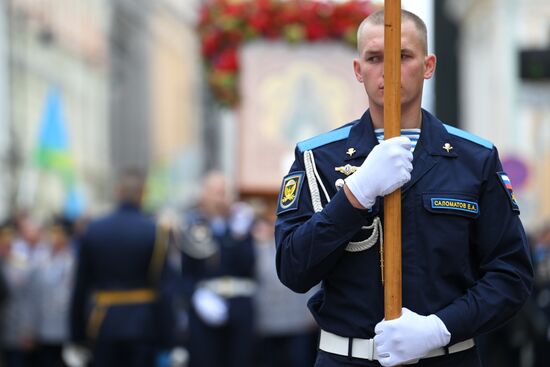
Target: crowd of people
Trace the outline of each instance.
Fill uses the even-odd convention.
[[[42,226],[26,213],[22,213],[2,224],[0,231],[0,256],[1,278],[0,295],[2,302],[2,318],[0,330],[2,347],[2,364],[8,366],[54,366],[61,353],[62,346],[69,340],[68,315],[69,300],[72,290],[75,260],[75,243],[72,235],[73,225],[64,219],[57,218]]]
[[[4,223],[0,232],[0,264],[1,268],[0,297],[2,304],[1,344],[2,356],[0,366],[206,366],[313,366],[317,340],[317,328],[305,305],[309,295],[296,294],[284,287],[277,278],[274,259],[275,248],[273,234],[274,212],[258,201],[248,204],[231,200],[226,179],[217,171],[206,175],[196,205],[168,215],[149,215],[142,211],[143,175],[130,169],[120,176],[116,190],[117,201],[112,212],[102,217],[76,222],[57,218],[44,224],[37,223],[28,213],[23,213]]]

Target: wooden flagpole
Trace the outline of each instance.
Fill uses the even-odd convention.
[[[384,9],[384,129],[385,140],[400,135],[401,111],[400,97],[401,79],[401,0],[385,0]],[[383,251],[384,271],[384,298],[385,320],[400,318],[402,305],[402,262],[401,239],[401,191],[399,189],[384,197],[384,247]]]

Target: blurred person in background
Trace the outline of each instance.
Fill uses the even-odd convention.
[[[62,356],[62,346],[69,341],[69,329],[68,325],[70,297],[73,284],[75,265],[75,256],[74,251],[71,247],[72,223],[65,219],[56,218],[48,228],[47,244],[50,246],[49,259],[40,263],[33,274],[32,291],[34,324],[36,329],[37,357],[36,366],[51,367],[64,367]]]
[[[252,297],[255,290],[254,271],[254,249],[250,229],[253,219],[252,208],[243,203],[234,203],[228,192],[227,181],[221,172],[213,171],[205,175],[197,205],[184,213],[182,221],[182,270],[187,294],[190,300],[191,307],[189,316],[190,330],[189,350],[191,367],[250,367],[252,363],[254,336],[253,321],[254,315]]]
[[[14,229],[13,224],[11,220],[7,220],[0,224],[0,308],[3,307],[9,295],[9,291],[7,282],[5,276],[5,262],[9,254],[14,235]]]
[[[306,306],[307,299],[317,291],[317,287],[304,294],[295,293],[282,285],[277,276],[275,262],[274,217],[266,214],[258,216],[254,224],[253,231],[256,255],[256,274],[258,286],[255,298],[256,324],[259,346],[257,353],[257,359],[261,367],[294,367],[313,366],[315,358],[318,336],[318,329]]]
[[[27,258],[33,267],[38,265],[42,262],[46,261],[49,257],[50,246],[44,241],[42,224],[26,212],[24,211],[16,215],[16,222],[15,220],[18,235],[15,240],[12,250],[16,257]]]
[[[13,240],[14,230],[11,220],[7,220],[0,224],[0,315],[3,315],[0,319],[0,335],[2,335],[1,331],[4,327],[4,323],[8,321],[3,318],[5,304],[9,296],[9,291],[5,273],[6,263]],[[0,367],[5,366],[4,359],[4,345],[2,340],[0,340]]]
[[[181,251],[179,247],[180,234],[179,230],[180,226],[180,217],[178,211],[169,208],[165,208],[158,213],[157,224],[162,226],[167,230],[166,233],[168,237],[166,255],[166,263],[165,274],[161,293],[162,301],[162,312],[171,316],[161,318],[170,324],[163,326],[170,336],[173,346],[169,353],[165,353],[157,359],[157,367],[180,367],[187,366],[189,358],[188,346],[189,340],[189,305],[185,290],[185,282],[182,276],[182,272]]]
[[[544,316],[539,318],[540,320],[538,324],[540,330],[537,334],[535,341],[534,356],[535,359],[533,367],[545,367],[550,366],[550,222],[545,225],[535,238],[532,248],[535,273],[535,285],[533,295],[533,301]]]
[[[42,227],[25,213],[15,217],[15,232],[3,237],[1,255],[3,257],[4,273],[9,294],[8,298],[2,309],[2,336],[4,364],[8,367],[17,367],[34,366],[36,362],[35,345],[36,326],[34,322],[33,306],[35,301],[32,292],[32,282],[37,266],[46,259],[47,246],[41,242]]]
[[[550,341],[550,316],[547,310],[550,293],[545,293],[544,288],[550,286],[550,272],[548,277],[544,275],[545,271],[541,269],[543,274],[539,274],[539,267],[550,269],[550,246],[544,245],[543,235],[528,235],[535,273],[535,283],[531,296],[517,314],[508,322],[502,326],[485,334],[480,335],[476,340],[483,367],[541,367],[550,365],[549,353]]]
[[[89,346],[93,349],[92,366],[103,367],[119,366],[132,367],[150,367],[154,365],[159,354],[171,347],[170,331],[164,328],[171,323],[162,319],[172,314],[163,312],[159,294],[164,278],[166,244],[162,228],[156,225],[152,218],[142,212],[141,207],[144,185],[144,175],[138,171],[129,169],[122,172],[118,180],[117,191],[118,207],[111,213],[90,223],[80,240],[77,264],[77,271],[70,313],[70,322],[72,345],[67,351],[78,351],[67,355],[79,355],[85,359],[85,353],[81,346]]]
[[[535,299],[531,297],[526,302],[522,309],[506,324],[486,334],[483,334],[476,338],[476,344],[478,347],[481,361],[483,367],[539,367],[548,366],[547,362],[542,364],[536,362],[543,357],[537,349],[537,344],[543,344],[547,350],[549,343],[547,337],[549,322],[548,318],[538,306]],[[547,354],[546,350],[542,350],[543,354]]]

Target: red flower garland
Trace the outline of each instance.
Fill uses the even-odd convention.
[[[234,106],[238,103],[237,78],[239,69],[238,48],[241,43],[257,38],[284,39],[290,42],[333,40],[342,40],[354,48],[356,41],[356,30],[361,21],[376,9],[368,0],[352,0],[342,3],[325,2],[305,0],[209,0],[201,9],[200,19],[198,27],[201,39],[201,48],[208,77],[208,83],[216,99],[223,105]]]

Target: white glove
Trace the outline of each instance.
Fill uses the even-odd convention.
[[[410,180],[411,176],[413,155],[410,150],[412,144],[409,138],[405,137],[396,137],[384,141],[375,146],[363,163],[354,174],[345,179],[345,182],[350,191],[364,208],[368,209],[372,207],[376,201],[376,197],[386,195],[396,190]]]
[[[237,236],[244,236],[250,229],[254,220],[254,212],[253,208],[249,205],[243,202],[239,202],[234,204],[231,208],[230,228],[232,233]]]
[[[383,320],[376,325],[374,341],[376,351],[380,364],[384,366],[393,366],[417,360],[427,355],[431,350],[445,346],[450,342],[451,335],[442,321],[436,315],[422,316],[413,312],[406,308],[402,308],[402,315],[397,319],[387,321]]]
[[[62,351],[62,358],[65,363],[70,367],[85,367],[91,359],[91,353],[89,349],[83,346],[75,344],[68,344],[63,346]]]
[[[221,326],[227,321],[228,313],[228,307],[224,299],[215,293],[205,288],[199,288],[193,293],[192,302],[195,309],[200,318],[207,324],[211,326]]]

